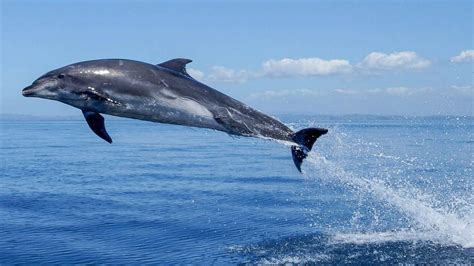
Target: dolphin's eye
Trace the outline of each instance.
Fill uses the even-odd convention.
[[[65,77],[64,74],[60,74],[57,76],[59,79],[63,79]]]

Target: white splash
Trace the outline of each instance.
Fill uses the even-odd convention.
[[[311,178],[317,178],[327,182],[337,182],[349,187],[361,193],[366,193],[396,208],[412,219],[421,232],[429,232],[430,240],[442,243],[449,244],[459,245],[466,248],[474,247],[474,226],[473,221],[467,221],[448,208],[435,207],[431,196],[418,190],[414,187],[393,189],[383,181],[378,179],[369,179],[345,170],[337,164],[316,153],[310,153],[304,165],[304,172],[306,177]]]

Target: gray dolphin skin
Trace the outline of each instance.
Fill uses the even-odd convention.
[[[290,144],[293,158],[296,167],[300,172],[302,162],[318,137],[327,133],[327,129],[317,128],[309,128],[294,132],[288,127],[279,121],[252,108],[208,86],[197,81],[186,72],[186,64],[191,63],[189,59],[177,58],[155,65],[137,61],[121,59],[106,59],[81,62],[69,65],[49,72],[40,77],[22,91],[23,96],[30,97],[36,97],[59,101],[82,110],[84,116],[89,126],[95,134],[111,144],[112,140],[105,128],[104,119],[100,114],[106,114],[116,116],[163,123],[212,129],[222,131],[232,135],[255,137],[274,140]]]

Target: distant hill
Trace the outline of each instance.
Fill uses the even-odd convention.
[[[37,120],[73,120],[82,119],[81,116],[41,116],[31,115],[19,114],[15,114],[3,113],[5,114],[0,114],[0,120],[3,121],[16,121]]]
[[[4,113],[0,113],[0,121],[27,121],[35,120],[62,121],[66,121],[70,120],[72,121],[81,120],[85,120],[80,112],[76,115],[66,115],[50,116],[32,115],[18,114]],[[104,115],[105,116],[107,120],[115,120],[126,119],[124,118],[116,117],[112,116]]]
[[[360,119],[369,120],[402,120],[425,119],[448,119],[446,120],[455,119],[473,119],[473,116],[450,116],[446,115],[418,116],[384,115],[351,114],[343,115],[318,115],[296,114],[279,114],[273,116],[284,122],[287,121],[295,121],[320,120],[362,120]],[[64,121],[72,121],[83,120],[82,114],[78,113],[77,115],[57,116],[42,116],[19,114],[0,113],[0,121],[29,121],[33,120]],[[129,119],[106,115],[105,115],[107,120],[127,120]]]

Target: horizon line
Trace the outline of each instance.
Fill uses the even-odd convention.
[[[360,116],[383,117],[413,118],[417,118],[442,117],[455,117],[470,118],[474,118],[474,115],[462,114],[424,114],[426,115],[414,114],[407,115],[401,114],[370,114],[358,113],[336,114],[331,114],[315,113],[311,114],[291,113],[277,113],[275,114],[271,114],[271,116],[299,116],[303,117],[314,116],[337,117]],[[76,118],[76,115],[38,115],[32,114],[10,113],[0,113],[0,120],[3,120],[5,118],[10,118],[11,120],[23,118],[23,119],[28,118],[59,119],[72,119]],[[104,114],[106,116],[113,119],[128,119],[125,117],[121,117]],[[78,115],[78,119],[82,119],[82,116]]]

